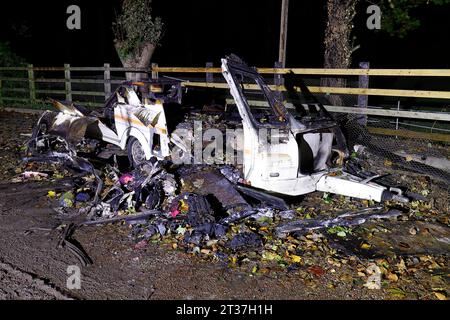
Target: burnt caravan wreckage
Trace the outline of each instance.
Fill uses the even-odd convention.
[[[51,100],[54,106],[59,112],[47,111],[41,116],[33,132],[29,145],[30,150],[35,150],[43,145],[43,139],[53,138],[64,139],[72,154],[76,154],[76,148],[88,142],[100,147],[104,143],[112,144],[128,152],[129,159],[133,166],[137,165],[154,156],[161,159],[170,155],[169,145],[170,141],[168,132],[174,119],[167,119],[166,115],[170,114],[172,105],[179,105],[181,101],[181,85],[179,80],[159,79],[140,82],[125,82],[117,88],[113,94],[107,99],[104,106],[98,110],[94,110],[70,103]]]
[[[321,103],[317,102],[306,106],[300,105],[296,106],[295,114],[288,112],[286,108],[271,90],[257,70],[246,65],[236,55],[222,60],[222,70],[240,114],[242,121],[244,136],[244,152],[243,175],[244,179],[250,182],[252,187],[290,196],[298,196],[316,191],[320,191],[379,202],[394,199],[408,201],[399,190],[389,190],[385,187],[342,171],[343,160],[349,155],[344,136],[340,128]],[[248,84],[262,96],[269,107],[262,112],[249,106],[249,98],[254,92],[250,92]],[[270,130],[280,135],[273,140],[273,133],[270,141],[259,134],[261,130]],[[286,84],[288,90],[292,95],[296,95],[292,75],[289,75]],[[300,84],[300,89],[307,95],[311,95],[306,86]]]
[[[338,124],[319,102],[296,105],[295,110],[289,111],[267,84],[255,68],[250,67],[237,57],[233,55],[222,59],[222,73],[229,87],[240,116],[243,129],[243,162],[239,169],[240,178],[233,181],[239,191],[257,198],[263,193],[291,196],[297,196],[319,191],[380,202],[388,200],[408,201],[398,189],[390,188],[374,183],[370,177],[361,178],[344,171],[342,165],[349,154],[344,136]],[[102,182],[96,170],[76,149],[92,145],[96,153],[100,151],[106,142],[127,151],[132,167],[139,168],[150,160],[152,169],[156,162],[167,162],[173,150],[190,150],[173,131],[180,121],[181,83],[175,80],[157,79],[143,82],[126,82],[117,89],[106,102],[104,107],[98,110],[91,110],[77,105],[52,101],[59,112],[46,111],[36,125],[29,143],[29,150],[33,157],[28,160],[58,159],[83,172],[92,172],[98,181],[95,198],[97,203],[102,187]],[[268,107],[261,109],[250,107],[251,95],[258,95]],[[287,75],[285,85],[290,95],[298,94],[292,75]],[[311,96],[306,86],[301,83],[297,86],[303,94]],[[162,181],[166,176],[172,181],[174,176],[158,173]],[[143,181],[148,182],[151,178],[144,178],[146,170],[141,170],[144,174]],[[121,193],[116,196],[123,200],[125,195]],[[236,181],[245,182],[240,185]]]

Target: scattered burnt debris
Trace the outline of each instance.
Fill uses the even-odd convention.
[[[329,263],[336,265],[352,256],[389,259],[394,255],[408,259],[420,254],[448,254],[448,212],[441,214],[429,203],[430,180],[423,176],[416,183],[416,175],[386,173],[385,158],[357,146],[354,139],[349,144],[340,125],[308,91],[304,84],[288,77],[286,83],[289,94],[297,99],[299,90],[306,95],[308,103],[294,105],[296,110],[287,110],[269,89],[257,72],[235,57],[223,61],[224,74],[235,100],[234,114],[226,116],[226,108],[205,108],[187,111],[175,126],[165,112],[164,91],[154,83],[125,84],[108,100],[104,109],[89,112],[78,106],[56,103],[61,113],[46,113],[38,120],[29,143],[25,163],[37,174],[20,175],[21,181],[40,179],[65,179],[71,183],[63,189],[48,190],[47,196],[58,214],[63,226],[59,246],[67,248],[84,266],[93,262],[74,238],[76,228],[92,227],[115,223],[127,225],[138,250],[151,242],[167,244],[172,248],[230,265],[250,268],[252,274],[264,274],[268,270],[302,270],[321,277],[327,270],[308,261],[317,251],[326,255]],[[170,155],[175,148],[186,151],[195,140],[183,140],[173,133],[174,128],[193,129],[195,121],[202,121],[203,128],[215,128],[223,134],[228,128],[243,129],[245,149],[251,147],[241,164],[223,162],[208,164],[187,164],[174,162]],[[256,110],[247,103],[248,91],[242,81],[245,77],[257,85],[269,107]],[[260,127],[267,129],[278,129],[280,142],[274,146],[254,134]],[[418,227],[407,234],[397,234],[402,243],[411,244],[407,251],[398,243],[394,244],[397,224],[404,227],[408,223]],[[432,229],[431,234],[439,236],[429,251],[425,250],[422,240],[412,241]],[[266,159],[272,152],[283,153],[296,161],[291,162],[278,159],[276,163]],[[118,138],[119,126],[126,126],[122,118],[128,122],[129,135],[113,141],[112,131]],[[171,83],[172,93],[178,93],[169,103],[180,103],[178,86]],[[152,98],[150,92],[161,93],[158,99]],[[431,218],[424,222],[424,211]],[[137,128],[144,133],[138,138]],[[200,138],[201,146],[208,142]],[[99,158],[100,152],[109,156]],[[41,170],[46,164],[52,168]],[[100,139],[98,128],[104,134]],[[58,171],[65,173],[59,178]]]
[[[80,262],[84,266],[94,263],[78,242],[74,239],[72,237],[76,227],[75,224],[71,223],[64,228],[61,234],[60,239],[58,243],[58,248],[67,248]]]
[[[339,226],[348,227],[362,224],[369,220],[374,219],[395,218],[401,215],[401,211],[395,209],[391,209],[385,212],[383,206],[374,206],[358,211],[344,213],[334,218],[325,220],[307,219],[295,221],[281,225],[276,228],[276,233],[280,236],[295,232],[301,232],[306,233],[312,230],[318,230],[327,228],[331,228]]]

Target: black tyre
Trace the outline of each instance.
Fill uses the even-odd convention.
[[[128,158],[132,167],[136,167],[146,161],[146,158],[144,150],[140,142],[136,138],[132,137],[130,137],[127,144],[127,150]]]

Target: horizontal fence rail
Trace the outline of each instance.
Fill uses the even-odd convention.
[[[333,69],[311,68],[256,68],[257,71],[262,74],[286,74],[291,72],[295,74],[304,75],[317,75],[350,76],[358,76],[362,75],[373,76],[397,76],[420,77],[426,76],[427,77],[450,77],[450,70],[434,69]],[[220,73],[222,72],[221,68],[195,67],[162,67],[156,66],[151,68],[153,72],[170,73]]]
[[[379,89],[347,88],[349,87],[327,87],[307,86],[311,93],[332,94],[339,94],[362,95],[382,96],[401,97],[423,98],[446,99],[450,99],[450,91],[431,91],[409,90]],[[182,82],[183,86],[190,87],[198,87],[222,89],[229,89],[228,84],[224,83],[191,82]],[[283,86],[269,85],[270,89],[274,91],[287,91]],[[244,88],[248,90],[257,90],[259,85],[250,84],[244,84]],[[298,88],[297,91],[301,92]]]
[[[16,67],[0,67],[0,106],[9,107],[10,103],[17,102],[24,106],[31,105],[38,103],[44,104],[46,100],[43,96],[77,102],[89,106],[102,106],[106,98],[114,91],[115,87],[125,81],[125,73],[147,73],[150,77],[155,78],[162,76],[169,78],[185,74],[187,79],[180,79],[184,88],[197,89],[202,88],[229,89],[228,85],[222,80],[218,82],[219,77],[214,78],[213,74],[218,74],[222,72],[221,68],[212,67],[212,63],[206,63],[206,67],[161,67],[153,63],[150,69],[140,69],[113,67],[106,63],[102,66],[96,67],[76,67],[66,64],[60,67],[36,67],[32,65]],[[433,112],[424,107],[408,111],[399,109],[374,107],[367,104],[367,96],[410,98],[445,101],[450,100],[450,91],[393,89],[369,88],[369,77],[434,77],[444,79],[450,77],[450,70],[436,69],[370,69],[366,62],[364,67],[357,69],[286,68],[278,68],[277,64],[271,68],[256,68],[263,75],[273,75],[274,83],[269,85],[270,89],[281,93],[285,91],[282,81],[282,76],[290,72],[300,75],[319,77],[358,77],[357,87],[347,87],[307,86],[313,94],[358,96],[358,103],[351,106],[336,106],[326,105],[325,108],[331,112],[357,114],[374,116],[432,121],[450,122],[450,112]],[[257,85],[245,83],[244,88],[251,90],[258,89]],[[392,134],[387,128],[381,133],[381,129],[372,131],[377,134]],[[448,141],[448,135],[440,134],[437,138],[441,141]],[[251,105],[256,106],[261,105],[261,101],[250,101]],[[394,130],[399,137],[398,131]]]
[[[334,106],[328,105],[324,105],[325,109],[330,112],[334,112],[356,114],[379,116],[402,118],[407,118],[428,120],[441,121],[446,121],[450,122],[450,113],[434,112],[408,111],[403,111],[392,109],[384,109],[377,107],[364,108],[356,107]],[[261,107],[269,107],[268,103],[261,101],[249,100],[248,102],[250,106]],[[234,99],[227,99],[226,102],[228,104],[234,104]],[[286,106],[289,109],[293,109],[294,107],[291,103],[287,103]]]
[[[292,72],[299,75],[309,75],[348,76],[386,76],[409,77],[450,77],[450,70],[434,69],[331,69],[309,68],[256,68],[259,73],[264,74],[286,74]],[[313,93],[332,94],[367,95],[378,96],[405,97],[417,98],[450,99],[450,92],[443,91],[406,90],[384,89],[354,88],[342,87],[322,87],[308,86],[309,90]],[[222,73],[221,68],[201,67],[160,67],[154,64],[151,69],[153,73]],[[228,88],[227,83],[193,82],[184,82],[183,85],[191,87],[200,87],[224,89]],[[281,91],[285,91],[284,86],[271,86],[271,90]],[[244,87],[250,90],[258,88],[257,86],[248,84]]]

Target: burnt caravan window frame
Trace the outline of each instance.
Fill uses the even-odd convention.
[[[275,95],[258,72],[254,69],[232,60],[227,61],[229,72],[238,90],[245,108],[253,125],[257,128],[276,129],[286,129],[290,127],[289,116],[283,103],[276,98]],[[250,106],[248,102],[248,93],[244,86],[246,84],[256,84],[259,88],[259,90],[255,90],[251,89],[250,91],[260,92],[269,106],[269,108],[264,109],[271,113],[270,117],[272,121],[265,123],[258,121],[254,114],[255,109]],[[242,81],[246,78],[252,81],[251,83]]]

